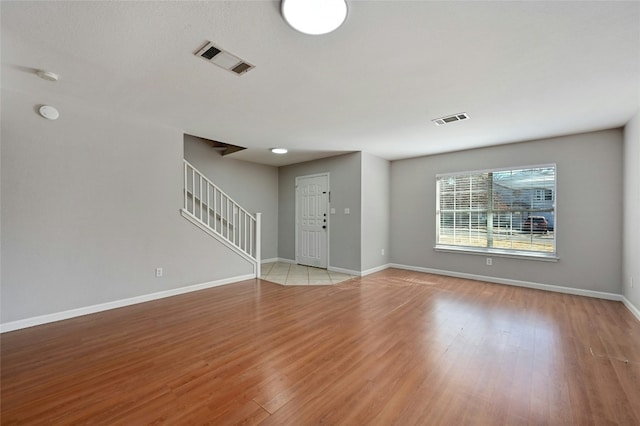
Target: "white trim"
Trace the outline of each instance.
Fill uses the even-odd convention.
[[[283,258],[277,258],[277,261],[283,263],[293,264],[297,264],[297,262],[295,260]]]
[[[261,236],[261,219],[262,213],[258,212],[257,211],[255,219],[255,258],[253,263],[254,265],[254,270],[255,278],[260,278],[261,274],[261,245],[262,241]],[[246,227],[245,229],[245,242],[246,240]]]
[[[261,260],[261,264],[272,263],[278,262],[280,260],[277,258],[272,258],[268,259],[263,259]]]
[[[329,271],[341,273],[351,275],[358,276],[362,276],[362,274],[360,271],[356,271],[347,269],[329,266],[327,269]]]
[[[126,299],[59,312],[0,324],[0,334],[21,329],[81,316],[141,303],[238,282],[253,279],[253,273],[240,276],[158,292]],[[620,301],[640,322],[640,311],[625,296],[609,293],[527,282],[467,274],[392,263],[360,272],[339,268],[329,268],[330,271],[345,273],[358,276],[363,276],[390,268],[400,269],[455,277],[471,279],[543,290]],[[278,262],[291,263],[296,263],[292,260],[278,258]]]
[[[555,253],[546,254],[513,250],[513,251],[494,248],[458,246],[442,245],[436,245],[434,248],[435,251],[442,252],[464,254],[498,257],[521,259],[549,262],[557,262],[560,260]]]
[[[3,333],[30,327],[63,320],[95,313],[118,308],[183,294],[252,279],[256,278],[253,273],[229,278],[207,282],[154,293],[114,301],[75,309],[18,320],[0,324],[0,333]]]
[[[546,284],[524,281],[486,276],[448,271],[435,269],[397,264],[390,264],[390,267],[407,270],[468,279],[516,286],[569,294],[584,296],[617,301],[623,301],[623,296],[618,294],[575,288]]]
[[[622,302],[629,311],[635,316],[638,321],[640,321],[640,310],[634,305],[624,296],[622,296]]]
[[[360,275],[364,277],[365,276],[381,271],[385,270],[391,267],[390,264],[386,264],[384,265],[383,265],[365,270],[360,273]]]
[[[521,165],[519,166],[510,166],[494,168],[474,170],[469,170],[453,172],[443,173],[439,173],[435,175],[436,178],[457,176],[463,174],[479,174],[493,172],[497,172],[517,170],[530,169],[552,167],[557,170],[557,163],[546,163],[544,164]]]

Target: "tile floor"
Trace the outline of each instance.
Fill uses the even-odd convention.
[[[345,281],[353,278],[355,276],[331,271],[323,269],[293,264],[278,262],[263,264],[261,270],[261,279],[275,283],[285,285],[330,285]]]

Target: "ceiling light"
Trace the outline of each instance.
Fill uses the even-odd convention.
[[[281,5],[281,11],[284,18],[290,26],[302,33],[313,35],[319,35],[328,33],[333,31],[340,27],[345,20],[347,15],[347,7],[346,0],[282,0]]]
[[[289,151],[287,149],[283,148],[272,148],[271,151],[272,153],[277,154],[285,154]]]

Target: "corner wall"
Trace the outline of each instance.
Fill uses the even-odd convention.
[[[278,257],[295,261],[295,177],[330,172],[331,207],[336,209],[336,214],[330,214],[329,229],[329,239],[330,251],[329,266],[359,272],[361,267],[361,153],[357,152],[308,162],[279,167]],[[344,214],[344,208],[350,208],[350,214]]]
[[[389,263],[390,217],[391,208],[390,199],[390,162],[367,153],[362,153],[362,210],[361,251],[362,258],[361,263],[361,272],[365,273],[383,268]]]
[[[636,315],[640,317],[640,110],[626,126],[624,130],[624,232],[623,240],[624,248],[622,285],[625,298],[634,306]],[[631,278],[633,278],[633,287],[631,287]]]
[[[541,140],[391,162],[391,262],[397,264],[509,280],[565,287],[621,295],[622,247],[622,132],[618,129]],[[440,173],[542,164],[557,163],[557,250],[560,260],[556,263],[493,256],[493,266],[486,266],[485,256],[439,252],[435,252],[435,175]]]
[[[252,265],[181,217],[183,138],[182,131],[100,110],[72,99],[48,95],[34,95],[2,90],[1,217],[1,324],[137,297],[253,273]],[[61,117],[54,122],[39,117],[36,108],[44,99],[60,109]],[[155,267],[165,268],[162,278],[154,277]]]

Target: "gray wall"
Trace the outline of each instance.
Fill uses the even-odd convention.
[[[640,311],[640,112],[638,112],[625,128],[624,137],[624,254],[622,283],[623,281],[623,295]],[[633,277],[633,288],[629,287],[631,278]]]
[[[251,265],[181,217],[183,138],[181,131],[98,110],[75,100],[48,95],[49,99],[3,90],[1,95],[2,109],[1,193],[2,197],[1,286],[1,322],[8,322],[251,273]],[[48,121],[38,116],[34,108],[44,101],[51,102],[59,108],[62,116],[56,121]],[[164,277],[154,278],[155,267],[164,267]]]
[[[367,153],[362,153],[362,219],[361,242],[361,271],[366,271],[374,268],[383,266],[389,263],[390,215],[391,206],[390,201],[390,162]]]
[[[639,243],[640,189],[640,114],[636,115],[623,132],[612,130],[400,161],[388,163],[367,154],[355,153],[279,168],[276,181],[274,168],[235,163],[249,171],[238,174],[264,178],[264,193],[278,194],[277,208],[262,200],[256,208],[279,218],[271,227],[278,235],[265,237],[265,257],[278,241],[277,257],[295,259],[295,177],[329,171],[335,215],[330,216],[331,266],[359,271],[391,262],[407,265],[623,294],[636,306],[640,307]],[[4,323],[250,273],[251,265],[181,217],[183,149],[194,163],[199,163],[198,148],[186,146],[179,130],[103,111],[67,98],[47,99],[61,110],[61,118],[54,122],[40,118],[34,108],[44,100],[31,95],[2,90],[1,169],[1,220],[0,322]],[[434,178],[437,173],[548,163],[558,164],[558,263],[551,263],[494,257],[494,266],[486,267],[483,256],[435,252]],[[384,204],[391,206],[389,231],[384,231]],[[624,149],[624,251],[621,213],[616,208],[623,205],[623,145]],[[164,267],[164,278],[154,278],[155,267]],[[386,169],[390,171],[390,189],[384,189]],[[238,188],[238,200],[252,195]],[[390,259],[379,259],[383,246]],[[346,206],[352,210],[350,216],[342,213]],[[634,289],[628,285],[631,275],[635,281]],[[225,161],[215,167],[231,165]]]
[[[262,242],[261,246],[263,259],[272,259],[277,257],[278,219],[278,168],[271,166],[261,165],[232,159],[232,155],[223,157],[211,148],[208,144],[193,136],[185,135],[184,140],[184,155],[187,160],[232,198],[251,213],[262,212]]]
[[[471,274],[621,294],[622,244],[622,130],[609,130],[590,133],[405,160],[395,161],[391,163],[391,258],[393,263]],[[435,242],[435,175],[441,173],[540,164],[557,163],[557,250],[560,260],[556,263],[519,259],[493,257],[493,266],[486,266],[484,256],[437,252],[433,249]]]
[[[356,271],[360,271],[361,263],[361,234],[361,153],[352,153],[288,166],[280,167],[279,172],[279,212],[278,235],[278,253],[280,258],[295,260],[295,177],[330,172],[331,207],[336,208],[336,214],[330,215],[329,235],[330,243],[330,251],[329,266]],[[350,207],[350,214],[346,215],[343,210]]]

